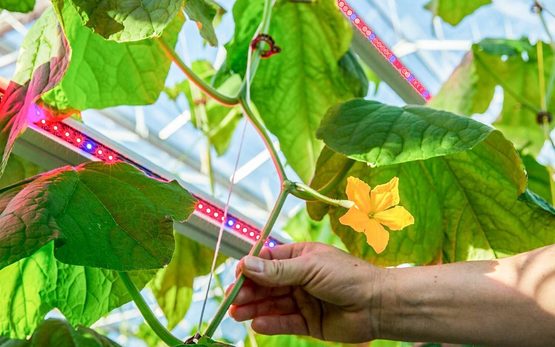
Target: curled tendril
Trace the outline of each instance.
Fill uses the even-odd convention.
[[[268,48],[260,50],[260,56],[263,58],[269,58],[275,54],[281,52],[281,48],[280,47],[276,45],[274,40],[270,35],[264,34],[259,34],[257,37],[252,40],[251,44],[252,50],[256,49],[259,43],[264,42],[268,47]]]

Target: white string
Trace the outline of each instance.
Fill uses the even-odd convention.
[[[235,162],[224,210],[222,221],[219,230],[211,267],[208,283],[205,293],[205,295],[198,324],[197,335],[200,335],[200,332],[212,282],[223,236],[223,233],[227,219],[228,211],[235,181],[235,176],[238,169],[247,126],[246,116],[241,134],[238,152]],[[250,104],[250,73],[252,50],[252,48],[249,44],[246,73],[246,99]],[[257,36],[260,29],[260,26],[254,35]]]

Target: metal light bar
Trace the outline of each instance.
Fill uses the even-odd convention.
[[[129,151],[89,129],[85,130],[81,124],[68,119],[61,122],[41,117],[17,140],[14,150],[16,154],[23,156],[46,169],[50,169],[64,165],[77,165],[86,161],[95,160],[110,163],[121,161],[130,163],[150,176],[165,181],[169,181],[173,175],[163,169],[145,161],[136,154]],[[224,221],[223,210],[219,203],[212,201],[201,192],[178,179],[179,183],[192,193],[198,201],[193,214],[186,223],[174,223],[174,229],[197,241],[210,247],[215,247],[220,225]],[[262,230],[254,223],[230,207],[225,223],[222,251],[226,255],[238,258],[248,253],[254,242],[260,239]],[[271,236],[264,244],[270,248],[282,242]],[[37,113],[42,114],[42,110],[37,108]]]
[[[346,0],[338,0],[337,5],[341,11],[351,22],[353,26],[358,29],[358,34],[355,33],[353,41],[353,47],[355,51],[361,58],[376,74],[396,91],[400,97],[408,103],[423,104],[431,99],[431,94],[415,76],[393,53],[391,49],[378,37],[374,31],[353,9]],[[392,70],[397,72],[392,74]],[[367,45],[369,41],[371,45]]]

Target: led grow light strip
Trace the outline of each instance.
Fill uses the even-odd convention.
[[[42,118],[34,123],[35,126],[55,136],[66,143],[89,154],[99,160],[109,163],[114,163],[120,161],[126,162],[133,165],[144,172],[151,177],[164,181],[168,180],[103,144],[80,131],[63,122],[57,121],[52,121]],[[232,232],[248,240],[253,243],[261,238],[261,231],[257,228],[242,220],[228,213],[225,228],[228,232]],[[214,204],[194,194],[193,195],[198,201],[195,208],[194,214],[206,221],[214,225],[219,227],[224,218],[224,210],[218,207]],[[270,237],[264,244],[269,247],[274,247],[280,242]]]
[[[410,70],[401,63],[400,59],[396,57],[393,53],[387,46],[353,9],[345,0],[338,0],[337,4],[339,8],[343,13],[362,34],[388,61],[399,73],[420,95],[424,100],[428,101],[431,99],[431,95],[427,89],[423,85],[414,75]]]

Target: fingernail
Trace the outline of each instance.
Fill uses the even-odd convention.
[[[256,272],[260,272],[260,273],[264,271],[264,264],[262,260],[256,257],[248,256],[244,258],[244,262],[245,266],[249,271]]]

